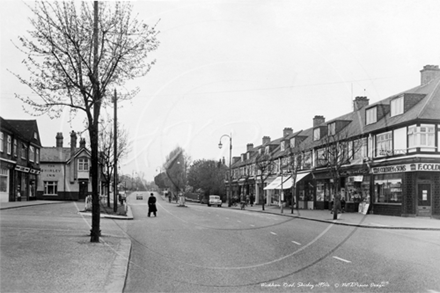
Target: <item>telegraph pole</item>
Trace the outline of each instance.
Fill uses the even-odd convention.
[[[117,212],[118,201],[117,194],[118,193],[117,186],[117,97],[116,88],[114,91],[114,212]]]

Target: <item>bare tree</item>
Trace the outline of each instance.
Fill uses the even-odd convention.
[[[115,163],[114,165],[115,160],[114,143],[116,139],[117,143],[117,149],[116,158],[118,162],[128,154],[129,150],[128,132],[118,123],[117,132],[117,136],[115,140],[114,133],[113,124],[110,120],[109,122],[103,123],[104,127],[100,132],[99,143],[99,149],[102,167],[102,177],[105,183],[107,191],[107,204],[110,208],[110,188],[113,178]],[[117,201],[114,201],[114,205],[117,205]]]
[[[264,188],[264,184],[267,178],[271,175],[274,168],[274,159],[270,154],[262,153],[263,154],[258,154],[255,158],[255,172],[257,173],[257,177],[260,179],[261,185],[259,191],[261,191],[263,195],[262,210],[265,210],[265,206],[266,196]]]
[[[132,16],[132,7],[129,2],[117,3],[111,8],[109,2],[64,2],[36,2],[34,7],[29,7],[34,14],[30,21],[33,27],[28,37],[19,37],[19,49],[28,55],[23,61],[31,77],[27,78],[18,74],[14,74],[22,83],[30,87],[38,98],[15,95],[29,106],[27,110],[30,114],[41,115],[47,114],[51,117],[59,117],[64,108],[68,107],[73,114],[81,111],[85,114],[91,145],[92,210],[91,242],[99,242],[100,230],[100,217],[98,185],[98,147],[99,119],[101,108],[111,101],[109,96],[113,89],[122,87],[126,81],[147,74],[154,62],[146,62],[149,53],[158,47],[156,26],[149,26]],[[118,100],[130,99],[138,90],[119,94]]]
[[[341,177],[344,166],[348,166],[362,145],[358,137],[351,137],[347,132],[341,131],[334,134],[328,134],[322,139],[323,143],[317,150],[317,161],[318,167],[325,167],[328,171],[333,182],[334,195],[333,210],[333,218],[337,219],[338,208],[340,206]]]

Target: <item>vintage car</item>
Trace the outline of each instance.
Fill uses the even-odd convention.
[[[215,205],[219,207],[221,207],[222,203],[222,199],[221,201],[220,196],[216,195],[210,195],[209,197],[208,206]]]

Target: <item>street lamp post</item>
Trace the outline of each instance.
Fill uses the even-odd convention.
[[[228,199],[228,204],[229,208],[231,205],[232,187],[232,134],[229,135],[225,134],[220,137],[219,145],[218,143],[218,145],[220,149],[222,148],[222,144],[221,141],[223,137],[228,137],[229,139],[230,148],[229,149],[229,180],[228,178],[229,186],[229,191],[227,195]]]

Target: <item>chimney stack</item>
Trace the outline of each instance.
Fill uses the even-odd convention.
[[[316,127],[324,123],[325,123],[325,119],[324,116],[319,115],[315,115],[315,117],[313,119],[313,127]]]
[[[63,146],[63,136],[61,132],[58,132],[56,136],[56,147],[58,148],[62,148]]]
[[[270,142],[270,137],[268,136],[264,136],[262,139],[262,145],[264,145]]]
[[[363,96],[357,96],[353,102],[353,107],[354,111],[357,111],[369,105],[369,99],[367,97]]]
[[[289,127],[285,127],[287,128],[284,128],[283,133],[283,137],[285,137],[292,134],[293,133],[293,129]]]
[[[420,71],[421,73],[421,85],[427,84],[428,83],[439,76],[440,76],[440,70],[438,65],[427,65],[423,67],[424,68]]]
[[[254,144],[250,143],[248,144],[247,145],[247,152],[251,151],[253,149],[253,145]]]
[[[76,151],[76,147],[77,137],[76,133],[72,130],[70,137],[71,135],[71,153],[72,157],[74,155]]]

